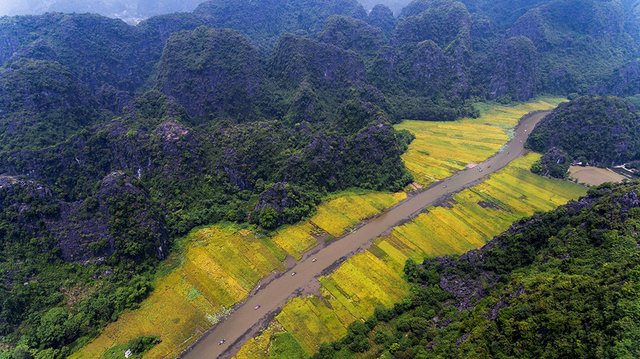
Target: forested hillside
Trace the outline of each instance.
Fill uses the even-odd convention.
[[[326,195],[352,187],[396,192],[413,181],[400,158],[413,138],[408,132],[395,130],[393,124],[403,119],[451,121],[480,114],[473,104],[479,101],[517,102],[545,94],[562,96],[608,94],[630,97],[638,94],[638,18],[632,1],[564,0],[511,1],[453,0],[415,0],[396,15],[382,4],[368,12],[355,0],[210,0],[187,12],[150,17],[135,26],[99,15],[54,13],[0,18],[0,337],[0,350],[18,356],[27,352],[40,357],[66,357],[125,309],[133,307],[151,290],[150,281],[158,263],[172,251],[174,240],[198,226],[226,221],[255,225],[266,231],[307,218]],[[635,126],[628,121],[620,129],[630,129],[612,162],[632,156]],[[581,111],[580,99],[559,111]],[[614,106],[628,120],[630,108]],[[607,150],[609,142],[592,149]]]
[[[637,234],[640,223],[640,185],[636,184],[600,187],[584,198],[551,212],[523,220],[479,250],[461,256],[430,259],[420,264],[408,260],[404,272],[413,289],[409,299],[389,310],[379,309],[373,318],[352,325],[346,337],[339,342],[323,346],[315,358],[388,357],[397,358],[464,357],[540,357],[556,358],[637,357],[640,353],[639,321],[637,313],[640,265]]]
[[[546,154],[538,171],[549,172],[556,177],[563,177],[572,161],[581,162],[586,165],[613,166],[640,160],[640,116],[636,107],[622,99],[613,97],[582,97],[568,103],[562,104],[541,122],[530,136],[527,144],[531,149]]]

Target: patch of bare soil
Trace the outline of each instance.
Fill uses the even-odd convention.
[[[594,167],[571,166],[569,170],[570,177],[576,180],[580,183],[588,185],[597,186],[607,182],[618,183],[622,182],[628,178],[609,169]]]

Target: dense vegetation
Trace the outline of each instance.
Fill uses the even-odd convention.
[[[637,357],[640,353],[640,319],[637,314],[640,260],[637,231],[640,227],[640,185],[636,184],[602,187],[591,191],[587,197],[550,212],[521,221],[481,249],[461,256],[430,259],[421,264],[408,260],[404,272],[413,288],[409,299],[389,310],[379,309],[373,317],[364,322],[355,322],[341,341],[322,346],[316,358],[345,358],[358,356],[400,358],[455,357],[536,357],[554,358]]]
[[[194,49],[216,49],[226,41],[249,41],[257,48],[260,56],[220,51],[219,58],[249,55],[242,74],[260,73],[263,64],[292,55],[281,66],[295,70],[299,62],[311,64],[336,54],[335,49],[315,52],[314,40],[358,53],[341,64],[348,73],[360,74],[357,82],[339,83],[346,86],[341,93],[324,98],[326,93],[310,82],[288,84],[284,92],[270,83],[281,84],[283,72],[272,73],[264,84],[269,94],[268,105],[261,101],[248,103],[241,113],[257,113],[266,118],[280,118],[291,110],[317,108],[315,117],[323,117],[327,108],[337,108],[347,98],[355,96],[380,106],[394,118],[452,119],[475,112],[466,104],[475,97],[506,100],[523,100],[542,93],[562,94],[598,92],[632,96],[637,88],[636,54],[637,20],[622,10],[634,5],[627,1],[609,1],[548,0],[522,3],[467,0],[413,1],[396,19],[385,6],[377,6],[368,16],[355,0],[342,0],[333,2],[296,0],[250,2],[231,0],[217,0],[204,3],[193,13],[172,14],[151,18],[134,27],[121,22],[92,15],[69,15],[59,14],[0,19],[0,35],[8,40],[0,44],[0,66],[7,68],[20,59],[32,59],[58,63],[62,71],[67,71],[89,90],[78,97],[83,101],[96,100],[100,107],[119,113],[136,95],[142,86],[149,86],[154,78],[170,80],[168,74],[186,64],[183,60],[194,60],[191,69],[209,55],[190,52],[177,55],[189,35]],[[192,30],[200,26],[232,28],[248,38],[242,39],[230,32],[219,35],[217,41],[205,46],[206,37],[184,34],[170,42],[158,75],[153,72],[163,55],[163,48],[173,33],[182,30]],[[282,47],[282,37],[287,31],[310,40],[296,45],[297,54],[280,52],[291,49],[291,37],[286,42],[289,47]],[[219,95],[238,103],[244,93],[232,87]],[[206,95],[201,89],[182,95],[191,97],[192,103]],[[577,12],[581,15],[566,19],[561,15]],[[330,60],[327,65],[340,65]]]
[[[6,341],[22,343],[31,349],[61,356],[67,355],[78,338],[94,335],[97,329],[143,298],[151,290],[149,282],[156,264],[168,254],[171,246],[169,239],[184,234],[195,226],[226,220],[256,223],[269,230],[286,223],[294,223],[310,215],[322,196],[329,192],[353,187],[400,190],[412,179],[399,160],[411,138],[405,132],[397,132],[382,119],[368,117],[354,109],[344,115],[355,116],[349,128],[327,128],[311,125],[289,127],[278,121],[263,121],[244,124],[221,124],[193,129],[172,116],[161,119],[145,117],[163,109],[171,113],[175,107],[158,93],[150,93],[138,100],[132,114],[115,121],[84,131],[51,149],[16,152],[2,160],[2,166],[18,173],[30,173],[34,181],[12,176],[1,176],[0,236],[0,266],[2,282],[2,335]],[[48,326],[49,310],[56,309],[52,332],[61,331],[55,339],[38,338],[37,330]]]
[[[568,154],[563,150],[556,147],[552,147],[544,153],[541,159],[534,164],[531,169],[532,172],[543,176],[553,177],[563,179],[568,177],[568,172],[572,162]]]
[[[70,71],[58,63],[40,60],[20,59],[6,68],[0,70],[0,123],[4,129],[0,134],[0,151],[4,151],[19,148],[40,148],[56,144],[64,140],[77,131],[93,124],[101,118],[95,102],[88,97],[86,87],[76,79]]]
[[[356,0],[271,0],[267,1],[211,0],[191,12],[152,17],[135,26],[96,15],[51,13],[42,16],[0,17],[0,155],[0,348],[16,354],[62,357],[148,293],[150,279],[158,262],[171,250],[173,239],[200,225],[224,221],[254,223],[267,230],[308,217],[325,194],[351,187],[380,190],[399,190],[412,180],[399,157],[412,139],[407,132],[394,130],[392,124],[401,119],[446,120],[479,115],[471,104],[478,100],[525,100],[543,93],[564,95],[613,92],[632,97],[636,88],[637,17],[626,16],[630,1],[539,0],[535,2],[415,0],[396,19],[388,8],[378,5],[368,15]],[[614,153],[631,158],[631,146]],[[568,20],[563,14],[578,12]]]
[[[640,116],[634,106],[619,98],[609,97],[582,97],[568,103],[561,105],[542,121],[532,133],[527,143],[529,147],[536,151],[547,154],[540,164],[539,172],[545,172],[555,177],[562,177],[567,173],[559,168],[550,168],[556,165],[567,166],[573,161],[578,161],[584,164],[607,166],[618,165],[640,159]]]
[[[29,357],[37,351],[42,358],[63,357],[69,353],[69,345],[80,337],[95,335],[97,329],[116,318],[122,310],[133,307],[151,291],[149,280],[153,263],[162,257],[162,248],[167,248],[167,238],[156,221],[157,215],[149,214],[145,196],[124,179],[117,175],[105,181],[102,187],[99,200],[68,204],[52,201],[52,192],[33,182],[4,178],[0,179],[0,231],[2,284],[0,288],[0,331],[5,341],[18,343],[12,357]],[[95,230],[101,237],[85,247],[69,243],[84,235],[91,236]],[[62,225],[61,221],[70,221],[76,233],[62,234],[70,227]],[[102,231],[103,226],[110,228],[106,235]]]
[[[172,35],[166,45],[158,67],[157,86],[164,94],[173,98],[182,106],[190,117],[199,119],[216,118],[233,118],[241,120],[256,119],[256,105],[264,96],[265,75],[256,50],[242,35],[232,30],[218,30],[200,27],[195,30],[179,32]]]

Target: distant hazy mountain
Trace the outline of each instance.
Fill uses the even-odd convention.
[[[394,13],[394,14],[398,15],[402,9],[404,7],[409,4],[413,0],[358,0],[364,6],[367,11],[369,11],[376,5],[381,4],[385,5],[391,9]]]
[[[120,18],[128,22],[135,22],[152,16],[174,12],[187,11],[193,11],[195,7],[204,0],[2,0],[0,3],[0,16],[5,15],[14,15],[41,14],[47,12],[67,12],[86,13],[84,12],[97,13],[106,16]]]
[[[0,16],[9,15],[31,15],[49,12],[73,12],[80,13],[89,12],[122,19],[128,22],[135,22],[149,17],[173,12],[190,11],[194,10],[199,3],[205,0],[0,0]],[[397,15],[411,0],[358,0],[369,12],[376,4],[383,4],[387,6]]]

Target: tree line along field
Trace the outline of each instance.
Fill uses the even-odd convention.
[[[276,317],[274,323],[259,336],[249,341],[237,355],[236,359],[271,358],[303,358],[315,353],[321,343],[335,341],[346,334],[348,326],[355,321],[365,319],[373,314],[377,306],[390,307],[408,295],[409,286],[402,278],[403,267],[407,259],[421,260],[426,257],[460,254],[480,247],[496,235],[507,229],[512,223],[537,211],[547,211],[585,194],[586,188],[569,182],[541,177],[530,172],[531,166],[541,155],[531,153],[517,160],[482,183],[453,196],[445,205],[431,208],[411,221],[394,229],[391,234],[377,240],[371,248],[347,260],[333,273],[320,279],[321,287],[318,295],[292,299]]]
[[[252,227],[243,228],[232,224],[221,224],[195,230],[178,243],[174,255],[167,260],[159,272],[152,294],[142,302],[139,308],[122,314],[117,321],[108,325],[98,337],[71,357],[76,358],[101,358],[112,348],[119,346],[141,336],[159,336],[163,341],[145,355],[151,358],[174,357],[192,344],[233,306],[246,298],[259,281],[275,271],[284,269],[284,261],[287,255],[299,260],[302,254],[317,244],[319,238],[331,238],[342,234],[351,227],[365,219],[374,216],[406,198],[406,193],[384,193],[360,191],[351,191],[336,195],[322,204],[312,218],[299,224],[285,227],[269,236],[257,234]]]
[[[140,336],[159,336],[163,341],[145,355],[150,358],[175,356],[194,342],[235,304],[244,300],[261,279],[284,267],[284,259],[289,255],[297,260],[321,240],[340,236],[363,220],[378,214],[406,198],[406,193],[387,193],[353,190],[333,195],[320,205],[311,218],[298,224],[287,226],[269,235],[259,234],[250,227],[240,227],[230,224],[222,224],[195,230],[179,242],[173,255],[163,265],[156,280],[152,294],[135,310],[124,313],[117,321],[107,326],[99,336],[73,355],[74,358],[100,358],[110,349],[124,344]],[[337,303],[311,315],[324,319],[312,330],[303,326],[323,341],[333,340],[356,318],[365,316],[380,304],[390,306],[406,294],[406,288],[397,283],[404,283],[399,274],[406,258],[462,252],[479,246],[495,234],[495,225],[505,228],[515,219],[523,215],[505,216],[500,222],[478,231],[484,235],[481,240],[452,241],[448,244],[425,241],[420,250],[408,242],[401,245],[391,240],[379,243],[370,251],[353,258],[330,276],[322,279],[322,290],[329,294],[315,299],[298,299],[290,304],[317,311],[321,308],[308,303]],[[472,162],[480,162],[499,150],[509,138],[509,132],[527,112],[553,108],[561,99],[543,98],[531,102],[512,106],[480,105],[482,116],[478,119],[469,119],[453,122],[428,122],[406,121],[397,126],[409,130],[417,136],[403,159],[419,184],[427,185],[437,179],[444,178]],[[318,343],[295,339],[290,334],[281,334],[283,327],[290,330],[299,319],[292,315],[287,322],[284,311],[274,335],[282,345],[312,351]],[[532,195],[538,191],[543,194],[551,193],[535,186],[526,190],[530,195],[532,208],[539,209],[548,202]],[[394,257],[395,261],[376,259],[375,250],[377,246],[386,248],[387,255]],[[405,231],[421,234],[421,229],[407,225],[393,231],[399,236]],[[360,286],[344,292],[340,281],[353,281]],[[476,217],[484,219],[488,209],[475,207]],[[575,196],[559,196],[557,205]],[[482,227],[484,222],[467,217],[476,226]],[[327,308],[341,307],[343,311],[335,313]],[[526,203],[520,213],[528,213]],[[330,326],[333,330],[325,331],[324,326]],[[422,227],[433,224],[423,222]]]
[[[508,141],[510,133],[524,115],[531,112],[543,110],[551,110],[564,100],[560,98],[548,97],[542,97],[530,102],[512,105],[478,104],[481,115],[477,118],[473,118],[450,122],[404,121],[395,127],[399,130],[406,129],[415,135],[415,139],[410,145],[408,150],[402,157],[408,170],[412,173],[416,182],[424,186],[448,177],[454,173],[463,169],[470,163],[479,163],[487,159],[497,152]]]

